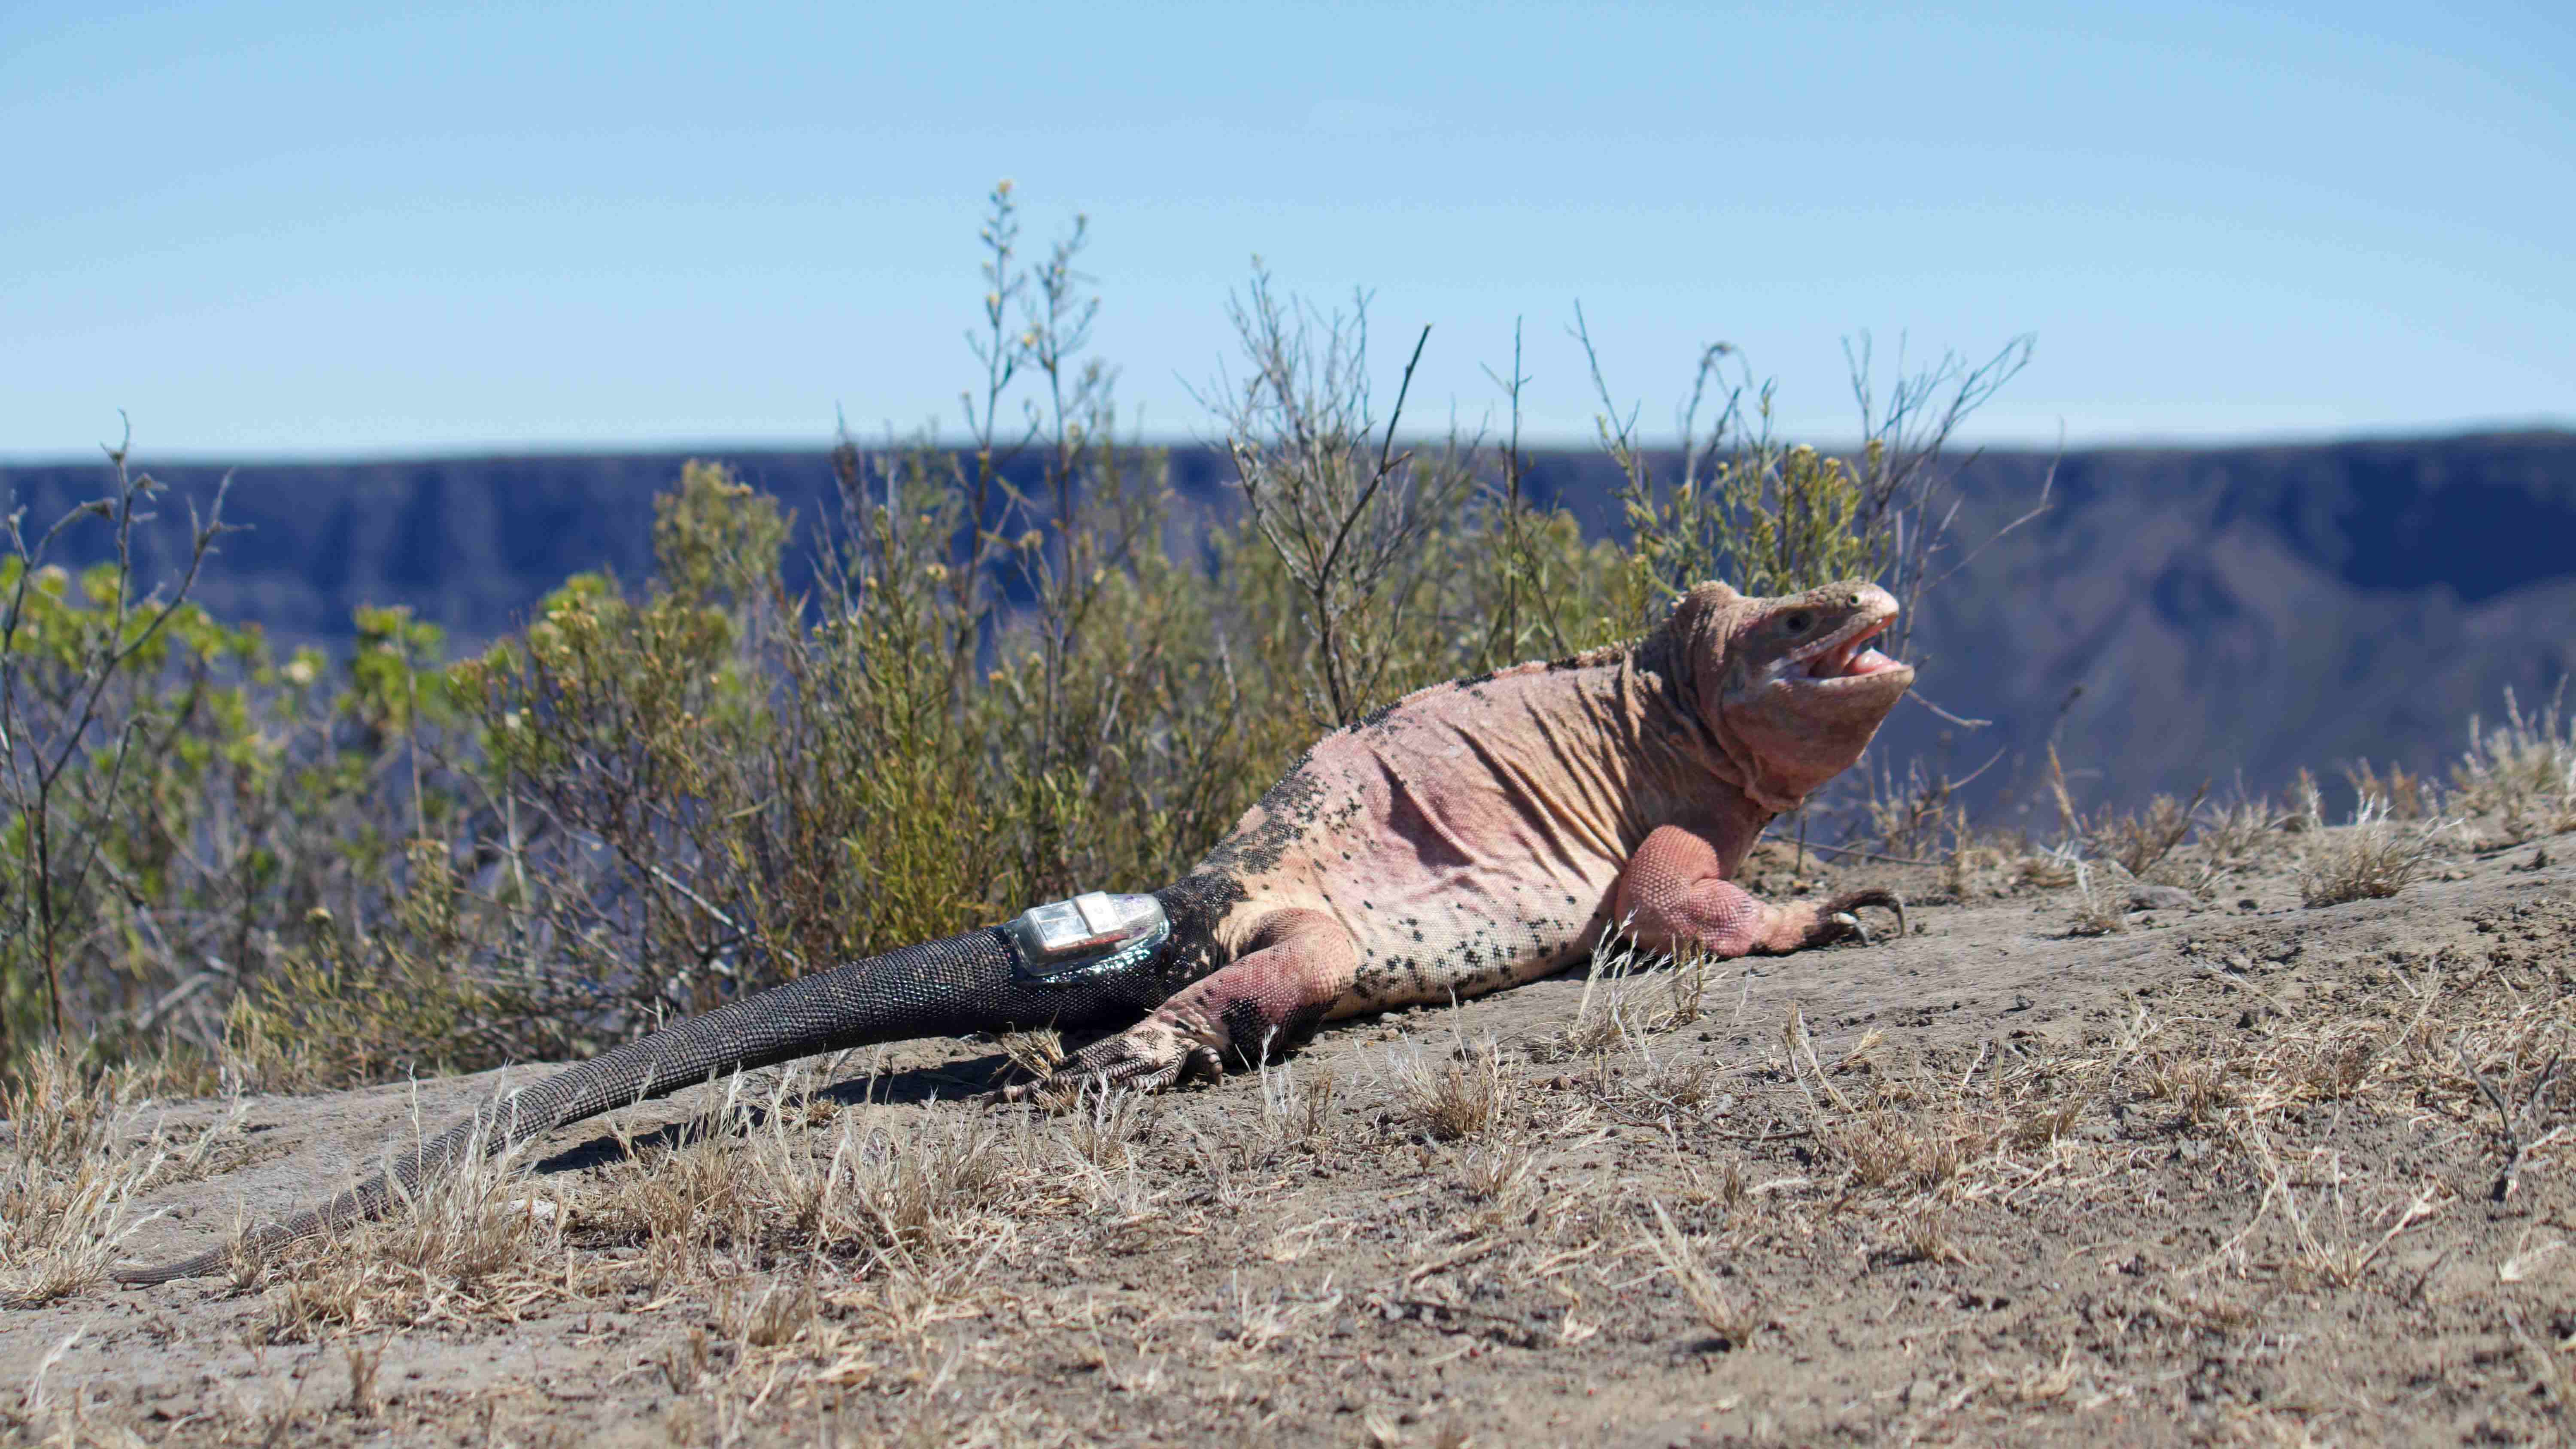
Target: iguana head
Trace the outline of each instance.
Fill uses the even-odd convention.
[[[1852,579],[1777,598],[1746,597],[1723,583],[1704,584],[1687,593],[1674,612],[1694,703],[1756,803],[1772,811],[1792,810],[1808,793],[1855,762],[1914,679],[1913,667],[1891,659],[1870,644],[1900,613],[1896,599],[1876,584]]]

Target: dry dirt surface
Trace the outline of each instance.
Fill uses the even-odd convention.
[[[2332,848],[2329,831],[2270,865],[2219,876],[2189,905],[2079,918],[2072,886],[2017,878],[1969,892],[1958,873],[1879,865],[1831,881],[1891,883],[1919,902],[1903,939],[1689,971],[1557,978],[1464,1006],[1341,1024],[1283,1066],[1161,1099],[1091,1099],[1054,1114],[971,1099],[1038,1043],[930,1042],[717,1084],[573,1128],[387,1223],[225,1278],[121,1290],[94,1281],[110,1258],[160,1260],[309,1201],[529,1070],[319,1096],[122,1105],[103,1117],[87,1170],[31,1120],[5,1140],[22,1220],[46,1157],[56,1208],[126,1233],[112,1254],[19,1256],[0,1321],[0,1437],[63,1443],[1736,1445],[1830,1443],[2526,1443],[2565,1437],[2576,1364],[2576,1100],[2557,1065],[2576,1005],[2576,836],[2447,854],[2393,898],[2304,908],[2296,854]],[[131,1211],[107,1206],[118,1172],[145,1183]]]

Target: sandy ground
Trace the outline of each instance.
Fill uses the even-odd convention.
[[[1874,867],[1919,904],[1904,939],[1710,969],[1692,1015],[1669,970],[1612,989],[1569,975],[1459,1007],[1343,1024],[1268,1076],[1054,1116],[963,1099],[1004,1067],[993,1043],[939,1042],[844,1058],[811,1077],[737,1084],[733,1119],[713,1087],[565,1131],[463,1214],[505,1245],[439,1251],[366,1236],[255,1274],[133,1290],[92,1286],[41,1307],[0,1310],[0,1426],[26,1441],[314,1443],[1332,1443],[1449,1445],[2556,1441],[2576,1386],[2576,1193],[2555,1128],[2576,1102],[2549,1068],[2575,1012],[2576,837],[2478,855],[2460,851],[2393,899],[2302,909],[2293,864],[2233,876],[2193,907],[2132,915],[2121,933],[2074,938],[2064,888],[1944,903],[1935,871]],[[502,1080],[492,1074],[314,1097],[248,1097],[194,1179],[160,1188],[121,1251],[157,1261],[344,1184],[388,1142],[458,1115]],[[219,1102],[143,1110],[126,1130],[184,1139],[226,1119]],[[2529,1147],[2506,1200],[2496,1193],[2515,1144]]]

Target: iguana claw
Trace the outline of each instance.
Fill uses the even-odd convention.
[[[1104,1038],[1078,1051],[1043,1079],[1004,1087],[994,1095],[998,1101],[1069,1100],[1087,1086],[1100,1089],[1123,1088],[1150,1094],[1195,1078],[1218,1079],[1224,1074],[1217,1051],[1166,1022],[1151,1018],[1126,1032]]]
[[[1906,932],[1905,904],[1895,893],[1885,890],[1869,889],[1849,893],[1835,898],[1824,906],[1822,913],[1828,923],[1840,929],[1836,938],[1852,938],[1864,946],[1874,944],[1872,936],[1857,914],[1858,909],[1867,906],[1877,906],[1890,910],[1896,918],[1894,935],[1900,939]]]

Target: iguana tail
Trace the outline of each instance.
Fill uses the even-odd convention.
[[[1027,979],[1004,932],[990,927],[809,975],[664,1028],[502,1098],[401,1156],[387,1171],[285,1221],[254,1227],[240,1241],[178,1262],[114,1273],[119,1283],[148,1284],[223,1272],[236,1251],[257,1255],[380,1214],[396,1200],[413,1197],[469,1153],[495,1154],[574,1121],[727,1074],[854,1046],[967,1032],[1056,1026],[1079,1030],[1127,1025],[1186,983],[1192,972],[1178,951],[1130,971],[1057,984]],[[1192,892],[1187,882],[1162,894],[1173,905]]]

